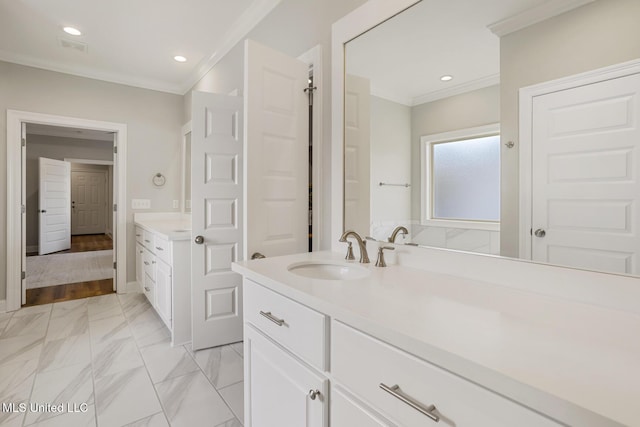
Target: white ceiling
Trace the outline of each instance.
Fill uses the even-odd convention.
[[[0,0],[0,60],[124,84],[179,94],[184,94],[236,43],[280,2],[279,0],[44,0]],[[61,46],[61,39],[86,43],[87,53]],[[68,35],[61,30],[65,26],[73,26],[82,31],[83,35],[76,37]],[[174,55],[184,55],[188,60],[185,64],[173,60]]]
[[[517,30],[531,24],[569,10],[590,1],[557,0],[424,0],[416,5],[348,43],[346,49],[346,68],[348,73],[371,79],[371,94],[408,105],[414,105],[499,83],[500,50],[498,34]],[[439,80],[442,75],[451,75],[455,78],[447,83]]]

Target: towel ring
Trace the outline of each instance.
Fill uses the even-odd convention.
[[[157,187],[161,187],[165,185],[166,181],[166,180],[165,176],[160,173],[156,173],[153,177],[152,179],[153,185]]]

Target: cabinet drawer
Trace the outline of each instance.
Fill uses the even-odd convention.
[[[149,275],[145,274],[144,285],[143,287],[143,291],[146,297],[152,306],[155,305],[155,284],[154,282]]]
[[[156,255],[159,258],[166,263],[170,265],[171,263],[170,245],[168,240],[155,236],[154,246],[152,250]]]
[[[321,370],[325,369],[326,350],[325,346],[327,323],[326,316],[257,284],[250,280],[244,279],[244,310],[245,320],[254,325],[283,346],[287,348],[307,362]]]
[[[143,249],[144,253],[143,254],[143,262],[145,274],[147,274],[154,282],[156,279],[156,256],[147,249]]]
[[[143,243],[143,236],[144,230],[140,227],[136,226],[135,229],[135,236],[136,242]]]
[[[560,425],[541,415],[472,383],[339,322],[333,321],[332,326],[332,371],[336,380],[399,424],[407,427],[428,425],[433,420],[414,406],[418,405],[431,415],[439,417],[439,425],[462,427],[506,426],[537,427],[559,427]],[[384,383],[395,395],[380,388]],[[413,401],[414,405],[402,400],[403,395]],[[428,411],[429,405],[434,405],[435,409]]]
[[[143,239],[142,243],[147,249],[152,250],[154,249],[155,238],[154,233],[151,232],[147,230],[142,230],[143,232]]]

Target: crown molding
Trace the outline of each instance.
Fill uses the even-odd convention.
[[[492,86],[496,85],[500,83],[500,73],[492,75],[461,84],[444,89],[432,92],[422,95],[413,98],[411,105],[414,106],[441,99]]]
[[[596,0],[550,0],[542,4],[487,26],[488,29],[498,36],[501,37],[522,29],[550,18],[595,1]]]
[[[252,4],[234,23],[221,42],[207,60],[202,61],[196,66],[194,71],[181,83],[172,83],[165,81],[142,78],[124,74],[105,72],[95,68],[72,66],[60,61],[51,61],[7,51],[0,50],[0,61],[4,61],[30,67],[118,84],[145,89],[179,95],[184,95],[199,81],[240,41],[263,19],[279,4],[282,0],[255,0]]]
[[[105,72],[89,67],[72,67],[64,63],[56,61],[49,61],[5,51],[0,49],[0,60],[25,66],[66,74],[118,84],[151,90],[174,94],[183,95],[179,86],[170,84],[164,81],[145,79],[122,74]]]
[[[371,86],[370,92],[372,97],[373,96],[387,100],[392,102],[411,107],[413,105],[411,97],[405,97],[401,95],[387,91],[377,87]]]
[[[406,97],[399,94],[372,86],[371,89],[371,95],[380,98],[403,105],[411,107],[457,95],[496,85],[500,83],[500,74],[492,75],[443,89],[431,92],[411,98]]]
[[[272,11],[282,0],[256,0],[252,4],[238,19],[231,27],[230,31],[227,32],[223,40],[209,57],[208,59],[201,61],[190,76],[180,87],[181,94],[185,94],[190,90],[235,46],[246,37],[248,33]]]

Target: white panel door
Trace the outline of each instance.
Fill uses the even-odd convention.
[[[312,371],[288,353],[281,349],[250,326],[246,326],[245,371],[247,380],[245,382],[245,427],[326,427],[328,423],[327,415],[328,393],[328,381]]]
[[[105,215],[106,201],[106,172],[71,171],[71,213],[72,235],[93,234],[100,234],[105,233],[106,227]]]
[[[369,79],[355,76],[347,75],[345,81],[345,102],[344,111],[345,121],[344,125],[345,133],[344,165],[345,171],[344,198],[344,218],[345,230],[354,230],[364,236],[371,234],[370,227],[370,129],[370,83]]]
[[[308,65],[298,60],[247,39],[245,46],[245,163],[246,180],[245,185],[247,229],[245,250],[248,255],[259,252],[267,256],[283,255],[308,251],[308,165],[309,161],[308,100],[304,90],[308,85]]]
[[[70,181],[70,163],[41,157],[39,161],[39,255],[70,249],[71,245]]]
[[[192,145],[191,149],[192,181],[192,245],[191,268],[192,304],[192,342],[194,350],[242,341],[242,276],[231,271],[231,263],[242,259],[243,249],[243,179],[243,142],[242,134],[243,102],[241,98],[202,92],[192,92]]]
[[[640,73],[536,97],[533,101],[533,141],[532,258],[537,261],[602,271],[629,274],[640,274],[639,260],[640,246],[640,95]]]

